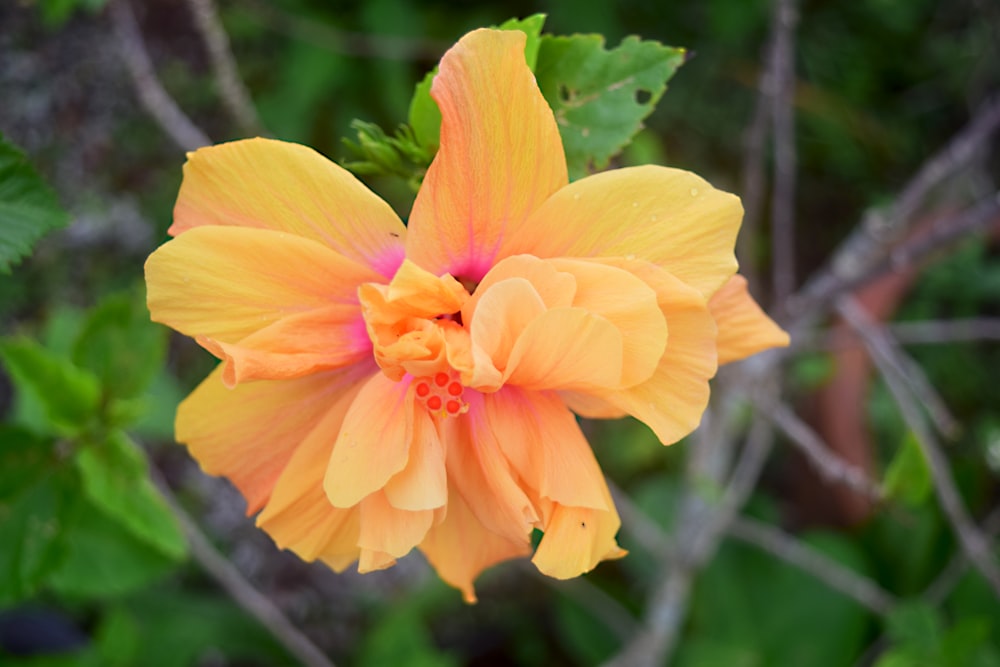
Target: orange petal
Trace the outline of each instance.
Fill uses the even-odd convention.
[[[417,411],[415,416],[414,435],[409,454],[408,463],[404,469],[389,479],[384,488],[385,495],[389,503],[395,508],[412,511],[433,509],[444,506],[447,501],[447,481],[445,465],[445,450],[434,422],[425,411]]]
[[[515,474],[503,453],[495,431],[487,418],[482,394],[474,393],[466,397],[470,406],[469,412],[461,419],[449,419],[442,424],[442,435],[447,447],[446,457],[449,479],[474,514],[486,529],[512,542],[528,544],[531,530],[539,518],[530,500],[515,478]]]
[[[294,378],[321,370],[328,370],[351,364],[371,356],[372,347],[359,306],[339,304],[287,316],[243,339],[235,345],[204,337],[197,338],[201,345],[223,360],[223,381],[229,388],[248,380]]]
[[[472,377],[466,380],[466,384],[480,388],[494,389],[500,386],[512,351],[517,340],[530,323],[545,312],[546,305],[532,284],[524,278],[516,277],[503,280],[487,287],[479,297],[474,314],[467,320],[469,328],[475,365]]]
[[[602,399],[589,394],[578,392],[565,391],[558,393],[569,409],[582,417],[594,419],[617,419],[628,415],[625,411],[608,403]]]
[[[287,316],[336,304],[357,304],[357,286],[379,278],[376,273],[314,241],[282,232],[234,227],[198,227],[157,248],[146,262],[147,301],[153,320],[166,324],[189,336],[204,336],[226,343],[235,343]]]
[[[360,552],[357,544],[360,528],[358,508],[344,509],[332,507],[323,490],[323,476],[336,436],[361,385],[358,381],[348,389],[327,401],[327,412],[295,451],[277,482],[267,504],[257,519],[257,525],[267,532],[279,547],[291,550],[305,560],[321,559],[339,571],[358,558]],[[235,392],[243,388],[276,383],[259,382],[240,386]],[[302,381],[281,382],[282,386]]]
[[[495,285],[503,281],[514,278],[525,280],[529,282],[546,308],[571,306],[576,289],[576,282],[573,276],[557,270],[551,263],[530,255],[518,255],[505,258],[492,267],[477,287],[475,291],[462,308],[462,317],[464,322],[472,322],[479,301]]]
[[[477,30],[466,35],[444,57],[430,91],[442,113],[440,149],[427,173],[410,217],[407,256],[434,274],[447,274],[479,281],[493,263],[508,226],[519,223],[568,180],[562,144],[552,111],[542,96],[524,58],[525,35],[518,31]]]
[[[764,313],[749,293],[746,278],[735,274],[709,301],[708,306],[718,328],[717,348],[719,365],[742,359],[769,348],[787,346],[790,341],[788,334]]]
[[[485,413],[487,421],[506,457],[518,472],[521,478],[541,496],[562,504],[587,507],[605,510],[610,507],[606,498],[604,478],[591,449],[572,414],[555,394],[548,392],[526,392],[514,387],[506,386],[498,392],[484,396]]]
[[[659,304],[667,323],[669,337],[666,349],[652,377],[643,383],[627,389],[598,396],[612,405],[625,411],[647,424],[664,444],[671,444],[688,434],[699,424],[709,397],[709,380],[717,370],[715,343],[716,335],[715,323],[701,294],[664,270],[644,262],[625,260],[605,260],[610,264],[626,268],[649,284],[657,293]]]
[[[222,368],[218,368],[179,405],[176,420],[176,439],[187,446],[192,455],[208,474],[227,476],[247,499],[248,515],[258,511],[268,499],[276,482],[296,449],[327,414],[335,409],[337,399],[359,382],[364,373],[375,373],[374,365],[339,371],[318,373],[293,380],[278,382],[261,381],[227,389],[221,380]]]
[[[518,337],[511,351],[505,374],[506,382],[534,391],[552,389],[607,389],[620,387],[623,370],[623,335],[610,321],[583,308],[553,308],[531,321]]]
[[[623,386],[631,386],[649,378],[657,366],[667,344],[667,326],[659,307],[656,293],[643,281],[626,270],[589,261],[568,259],[549,260],[554,267],[575,277],[576,291],[571,304],[607,319],[620,331],[622,339],[622,374],[620,382]]]
[[[323,485],[329,500],[334,506],[346,508],[355,505],[368,495],[382,488],[391,477],[406,467],[414,431],[414,401],[407,382],[394,382],[380,373],[370,378],[363,386],[351,405],[341,428],[327,466]]]
[[[262,228],[282,231],[324,243],[339,253],[372,268],[386,278],[391,277],[402,260],[405,228],[390,206],[370,191],[351,174],[310,148],[292,143],[256,138],[203,148],[189,154],[169,233],[176,236],[202,225],[220,225]]]
[[[394,559],[404,556],[422,540],[431,526],[434,518],[434,510],[407,511],[392,507],[384,492],[375,492],[360,502],[360,532],[358,543],[362,550],[362,559],[359,565],[359,571],[363,572],[374,564],[373,569],[382,569],[363,552],[367,550],[386,555]]]
[[[449,493],[448,509],[443,521],[430,529],[419,547],[443,580],[462,591],[466,602],[473,603],[477,600],[473,586],[473,582],[483,570],[499,562],[526,555],[532,551],[528,540],[510,540],[486,529],[458,491],[453,486]]]
[[[742,207],[738,197],[715,189],[700,177],[682,170],[653,166],[646,166],[608,171],[581,179],[558,191],[525,220],[513,220],[504,235],[500,256],[528,253],[541,257],[565,257],[633,256],[661,266],[708,297],[735,273],[737,266],[733,250],[742,215]]]

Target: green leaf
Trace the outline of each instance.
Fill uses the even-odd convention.
[[[166,575],[176,565],[176,561],[122,529],[122,525],[86,501],[78,501],[77,517],[67,528],[64,538],[70,547],[64,559],[48,579],[48,586],[57,593],[68,597],[104,599],[121,596],[147,586],[153,581]]]
[[[0,341],[0,355],[9,373],[17,392],[16,400],[21,414],[28,416],[29,426],[44,434],[65,435],[78,435],[92,423],[98,412],[100,401],[100,384],[97,378],[87,371],[74,366],[70,361],[59,357],[45,349],[38,343],[26,338],[17,338]]]
[[[160,494],[149,479],[146,459],[135,444],[122,431],[113,431],[104,442],[89,443],[81,447],[73,459],[81,475],[84,494],[94,505],[131,535],[172,560],[180,560],[186,555],[187,549],[185,539],[173,514]]]
[[[430,95],[430,87],[439,69],[435,68],[417,85],[409,108],[408,121],[418,143],[433,157],[440,143],[440,134],[441,116],[439,108]],[[534,71],[542,38],[541,32],[545,19],[545,14],[536,14],[523,19],[510,19],[496,27],[502,30],[519,30],[525,33],[527,37],[525,55],[528,66]]]
[[[377,667],[383,665],[398,665],[402,667],[457,667],[460,663],[455,657],[439,651],[434,646],[428,630],[416,609],[412,606],[401,606],[382,617],[376,626],[366,635],[357,664],[361,667]]]
[[[942,638],[944,623],[939,611],[928,603],[920,602],[901,603],[894,609],[887,620],[887,633],[894,643],[902,644],[910,647],[922,655],[930,655],[937,652]]]
[[[0,426],[0,546],[0,607],[31,597],[41,586],[46,578],[59,564],[66,550],[62,527],[71,517],[71,484],[58,470],[53,443],[39,438],[27,432]]]
[[[110,296],[90,312],[73,348],[73,361],[79,366],[92,372],[100,381],[107,396],[114,398],[131,398],[140,394],[147,388],[162,364],[166,349],[167,329],[151,322],[141,292]]]
[[[0,134],[0,273],[9,273],[12,266],[30,253],[33,246],[43,235],[52,230],[66,225],[69,217],[59,204],[55,195],[30,165],[23,153],[3,139]]]
[[[684,61],[686,51],[629,36],[616,48],[607,51],[602,35],[577,35],[565,37],[547,35],[542,38],[535,73],[541,90],[554,112],[565,148],[571,179],[576,179],[593,170],[603,169],[642,127],[642,122],[653,110],[666,89],[666,83]]]
[[[884,482],[887,496],[913,507],[918,507],[924,504],[933,492],[931,473],[918,443],[912,432],[907,432],[899,449],[887,469]]]

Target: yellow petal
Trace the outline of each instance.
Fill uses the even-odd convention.
[[[661,266],[708,297],[735,273],[737,266],[733,251],[743,209],[737,197],[715,189],[700,177],[682,170],[653,166],[646,166],[608,171],[578,180],[554,194],[526,220],[512,222],[504,237],[500,256],[528,253],[541,257],[570,257],[632,256]]]
[[[359,284],[377,279],[378,275],[365,266],[349,260],[319,243],[283,232],[233,227],[200,227],[191,230],[158,248],[146,262],[147,301],[152,318],[190,336],[204,336],[226,343],[235,343],[287,316],[336,304],[356,304]]]
[[[414,431],[414,401],[407,382],[393,382],[379,372],[368,380],[353,401],[341,427],[327,467],[323,485],[329,500],[334,506],[346,508],[355,505],[368,495],[382,488],[391,477],[406,467]]]
[[[602,560],[620,558],[628,553],[617,545],[615,536],[620,526],[620,520],[605,486],[605,492],[609,510],[600,510],[554,504],[544,529],[544,535],[531,561],[543,574],[559,579],[568,579],[592,570]]]
[[[528,540],[509,540],[486,529],[458,491],[452,486],[449,494],[448,509],[443,521],[432,527],[419,547],[443,580],[462,591],[466,602],[473,603],[477,601],[473,582],[483,570],[502,561],[526,555],[532,551]]]
[[[168,232],[175,236],[204,224],[262,228],[282,231],[323,243],[343,255],[372,268],[383,276],[391,277],[402,260],[405,228],[390,206],[370,191],[351,174],[310,148],[292,143],[256,138],[203,148],[189,154],[174,214],[174,223]]]
[[[788,334],[766,315],[748,292],[747,281],[743,276],[735,275],[709,300],[708,307],[718,327],[717,349],[719,365],[739,360],[766,349],[787,346],[790,342]]]
[[[542,497],[564,504],[605,510],[609,508],[604,491],[604,478],[591,449],[572,414],[555,394],[548,392],[525,392],[515,387],[506,386],[498,392],[484,396],[486,419],[506,457],[524,481]]]
[[[571,275],[557,270],[551,263],[530,255],[517,255],[505,258],[492,267],[477,287],[475,291],[462,308],[462,317],[464,322],[472,322],[478,302],[484,295],[489,294],[492,287],[503,281],[510,279],[520,279],[529,282],[539,298],[546,308],[571,306],[576,289],[576,279]]]
[[[510,225],[521,222],[567,180],[564,152],[552,111],[542,96],[524,58],[525,35],[517,31],[477,30],[465,36],[444,56],[430,92],[442,112],[441,147],[427,173],[410,217],[407,256],[431,272],[480,281],[494,262],[500,243]]]
[[[545,312],[546,305],[532,284],[526,278],[512,277],[495,283],[477,291],[480,295],[474,312],[468,320],[476,371],[467,384],[485,389],[487,383],[495,383],[490,389],[499,387],[503,380],[502,372],[506,370],[511,353],[517,340],[530,323]]]
[[[258,511],[268,499],[276,482],[296,449],[328,413],[334,410],[337,398],[359,383],[363,373],[375,373],[374,365],[333,372],[323,372],[289,381],[277,382],[261,381],[227,389],[221,380],[222,368],[218,368],[179,405],[176,420],[176,439],[188,447],[191,454],[208,474],[227,476],[247,499],[248,515]]]
[[[435,424],[426,411],[417,411],[414,427],[414,436],[410,449],[408,463],[404,469],[389,479],[384,488],[386,498],[392,506],[402,510],[428,510],[444,506],[447,501],[447,481],[445,465],[445,451]]]
[[[422,540],[431,526],[435,513],[431,510],[409,511],[393,507],[383,492],[379,491],[367,496],[360,504],[360,533],[357,544],[363,549],[385,554],[394,559],[404,556]],[[363,572],[372,565],[364,554],[358,568]]]
[[[659,304],[667,323],[669,338],[665,352],[651,378],[643,383],[627,389],[598,396],[614,406],[627,412],[647,424],[664,444],[671,444],[688,434],[699,424],[709,397],[709,380],[717,370],[715,343],[716,327],[704,299],[699,292],[665,271],[648,263],[632,260],[605,260],[610,264],[625,268],[647,282],[657,293]]]
[[[356,305],[338,304],[289,315],[233,344],[198,336],[198,343],[223,360],[223,382],[229,387],[249,380],[294,378],[321,370],[328,370],[351,364],[371,357],[372,345],[366,331],[360,308]]]

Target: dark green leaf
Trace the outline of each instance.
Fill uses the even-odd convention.
[[[71,481],[58,470],[53,443],[8,427],[0,427],[0,546],[0,607],[32,596],[52,571],[58,566],[65,552],[65,543],[63,537],[64,524],[71,519]]]
[[[81,500],[78,504],[77,516],[65,532],[64,538],[70,547],[63,561],[49,577],[48,586],[59,594],[71,597],[103,599],[117,597],[144,587],[166,574],[176,565],[176,561],[125,531],[120,523],[89,503]]]
[[[378,667],[384,665],[398,665],[402,667],[456,667],[460,663],[454,657],[435,649],[429,633],[420,616],[412,606],[403,606],[382,617],[373,630],[367,634],[360,650],[360,657],[357,664],[361,667]]]
[[[151,322],[141,293],[119,295],[108,298],[90,312],[74,345],[73,360],[77,365],[92,372],[100,381],[107,395],[114,398],[131,398],[143,393],[162,364],[166,346],[166,329]]]
[[[98,411],[100,399],[100,383],[92,374],[53,354],[32,340],[21,338],[0,341],[0,355],[14,383],[18,403],[27,403],[26,414],[42,415],[45,420],[41,423],[31,423],[30,426],[46,434],[76,435],[82,432],[94,419]]]
[[[12,266],[29,254],[34,244],[49,231],[64,226],[68,220],[68,216],[59,204],[55,195],[29,164],[23,153],[3,139],[0,134],[0,273],[9,273]]]
[[[149,479],[146,459],[135,444],[122,431],[113,431],[104,442],[90,443],[80,448],[73,460],[81,475],[84,495],[108,517],[119,524],[121,528],[168,558],[179,561],[186,555],[186,543],[176,519],[160,494]]]
[[[611,158],[621,150],[642,127],[642,122],[653,110],[666,89],[666,84],[684,60],[686,51],[630,36],[614,49],[606,51],[602,35],[577,35],[565,37],[547,35],[542,38],[535,72],[541,91],[554,111],[565,148],[571,179],[579,178],[590,171],[605,168]]]

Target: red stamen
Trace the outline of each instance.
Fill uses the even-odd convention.
[[[449,400],[446,406],[447,412],[454,415],[458,413],[461,408],[460,404],[454,400]]]
[[[416,389],[416,393],[418,397],[422,398],[427,397],[431,390],[429,384],[422,382],[417,385]]]
[[[435,384],[441,387],[445,386],[448,382],[449,378],[448,373],[440,372],[436,374],[434,380]]]
[[[453,396],[458,396],[462,394],[463,390],[462,385],[457,382],[452,382],[448,387],[448,393]]]
[[[442,399],[438,396],[435,395],[427,400],[427,405],[430,409],[435,411],[440,409],[442,406]]]

